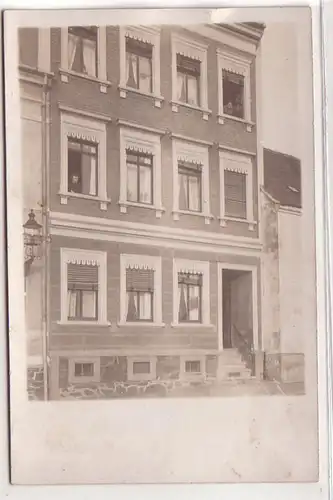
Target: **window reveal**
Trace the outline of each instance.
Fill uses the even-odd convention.
[[[223,82],[223,105],[224,113],[233,116],[240,118],[244,118],[244,76],[236,74],[226,70],[223,70],[222,74]]]
[[[98,316],[98,266],[94,265],[76,264],[69,263],[67,269],[68,310],[68,320],[92,321],[97,320]]]
[[[178,273],[178,314],[178,318],[179,322],[202,322],[202,274]]]
[[[127,200],[129,201],[149,204],[153,204],[153,159],[152,155],[130,151],[126,151],[127,177]]]
[[[190,163],[179,163],[178,166],[179,194],[179,208],[182,210],[202,212],[202,166]]]
[[[196,106],[200,106],[200,61],[192,59],[182,55],[177,54],[177,100],[192,105]]]
[[[68,32],[68,66],[70,70],[96,77],[97,75],[97,27],[69,27]]]
[[[82,194],[96,196],[98,187],[97,162],[97,153],[98,145],[69,138],[68,139],[68,191]]]
[[[144,92],[151,93],[153,92],[152,83],[152,52],[153,48],[150,44],[138,41],[127,37],[126,40],[126,86],[132,88],[140,90]]]
[[[153,321],[154,317],[153,311],[154,307],[154,271],[149,269],[136,269],[126,268],[126,300],[127,304],[126,309],[127,313],[126,322],[147,321]]]
[[[225,170],[224,173],[225,206],[225,214],[230,217],[234,217],[244,219],[246,219],[247,215],[246,202],[246,174],[244,173]]]

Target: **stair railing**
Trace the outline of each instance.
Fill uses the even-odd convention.
[[[255,369],[255,359],[254,348],[252,343],[249,339],[249,335],[250,331],[246,332],[242,332],[233,324],[232,326],[233,330],[234,344],[241,356],[241,357],[247,368],[251,370],[251,375],[254,375]]]

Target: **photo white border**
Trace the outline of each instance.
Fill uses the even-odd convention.
[[[321,458],[320,463],[320,479],[318,483],[263,484],[250,486],[245,484],[230,485],[173,485],[127,486],[89,486],[89,493],[86,486],[37,486],[9,486],[6,469],[6,459],[1,461],[1,494],[10,498],[32,498],[36,499],[60,495],[69,496],[76,493],[79,498],[93,494],[97,498],[104,498],[113,493],[114,498],[137,499],[141,494],[143,498],[184,498],[184,494],[193,499],[228,497],[242,500],[249,498],[268,498],[274,500],[282,497],[307,499],[328,498],[328,488],[327,473],[328,469],[327,450],[327,421],[326,360],[323,355],[326,351],[325,319],[329,312],[325,308],[327,285],[324,280],[326,250],[322,236],[324,227],[321,209],[324,200],[323,173],[319,167],[316,172],[316,203],[320,209],[316,211],[317,241],[318,320],[319,383],[319,417]],[[315,164],[320,166],[323,160],[322,141],[321,98],[321,69],[320,21],[317,1],[313,13],[313,27],[315,107]],[[5,382],[1,387],[1,416],[3,435],[0,446],[3,458],[7,457],[7,410],[5,405],[7,388]],[[8,234],[8,243],[15,241],[19,246],[22,238],[15,234],[11,228],[21,226],[22,218],[20,203],[15,207],[11,207],[9,214],[11,224]],[[0,306],[1,317],[5,331],[5,288],[3,285]],[[62,0],[53,3],[49,2],[48,8],[57,7],[68,7],[68,1]],[[214,23],[219,18],[219,11],[207,11],[207,15]],[[21,354],[11,351],[11,363],[20,363]],[[82,7],[89,4],[80,0],[71,0],[71,7]],[[5,233],[4,220],[4,209],[1,205],[0,229]],[[12,1],[10,7],[27,7],[27,2]],[[333,20],[333,10],[326,7],[327,19]],[[6,360],[6,350],[4,345],[0,343],[2,359]],[[46,1],[34,2],[34,8],[45,7]],[[1,283],[5,281],[5,269],[1,268],[0,275]],[[290,5],[290,2],[274,2],[275,6]],[[99,6],[109,6],[109,2],[99,0]],[[130,5],[142,6],[142,2],[133,0]],[[14,250],[16,256],[20,260],[20,247]],[[256,4],[268,7],[267,2],[261,0]],[[330,158],[333,148],[328,144],[328,157]],[[7,126],[11,128],[11,117],[7,117]],[[2,362],[3,374],[6,375],[6,364]],[[244,0],[242,3],[234,2],[234,7],[244,5]],[[178,2],[170,1],[169,6],[177,6]],[[259,21],[255,15],[250,20]],[[3,263],[6,257],[0,253]],[[9,281],[13,270],[9,269]],[[13,141],[13,137],[8,137],[9,143]],[[10,332],[15,338],[15,329]],[[25,398],[16,393],[15,397]],[[210,2],[211,7],[218,2]],[[297,0],[294,5],[303,3]],[[327,32],[327,38],[333,37]],[[332,218],[329,227],[333,227]],[[21,270],[23,275],[23,257]],[[333,278],[332,272],[330,278],[332,284]],[[333,305],[331,297],[329,305]],[[5,252],[1,246],[0,252]],[[128,20],[128,10],[126,16]]]

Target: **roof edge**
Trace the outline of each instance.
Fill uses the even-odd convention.
[[[262,23],[242,22],[244,23],[233,23],[229,24],[221,23],[217,25],[219,27],[223,29],[237,34],[248,39],[250,38],[257,43],[259,43],[263,35],[266,25]]]

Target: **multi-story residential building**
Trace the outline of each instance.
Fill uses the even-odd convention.
[[[44,248],[41,264],[33,263],[27,271],[27,323],[30,337],[35,330],[40,357],[31,359],[29,374],[31,396],[44,372],[45,394],[52,399],[64,397],[108,397],[125,395],[174,393],[191,384],[204,389],[229,380],[280,379],[286,376],[282,337],[290,334],[280,326],[281,270],[279,243],[289,236],[280,232],[286,212],[285,205],[300,207],[300,168],[297,159],[284,157],[277,152],[264,151],[260,135],[260,114],[257,106],[260,71],[260,42],[265,26],[254,23],[240,23],[235,25],[82,27],[20,30],[20,70],[22,89],[23,148],[25,172],[30,176],[31,170],[25,161],[33,162],[34,187],[25,200],[25,209],[34,209],[43,227]],[[293,351],[292,364],[300,366],[295,379],[302,380],[303,355],[298,343]],[[298,210],[289,209],[288,216],[299,217]],[[24,154],[32,145],[36,156]],[[275,174],[281,184],[276,189]],[[28,304],[32,299],[40,308]]]

